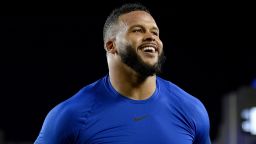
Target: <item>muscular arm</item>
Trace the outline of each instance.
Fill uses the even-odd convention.
[[[197,106],[198,104],[197,109],[198,113],[196,114],[199,114],[195,117],[196,131],[195,139],[193,143],[194,144],[211,144],[210,136],[209,132],[210,130],[209,117],[207,112],[203,104],[199,101],[198,100]]]
[[[67,109],[62,103],[51,110],[48,114],[45,120],[39,135],[36,140],[35,143],[36,144],[65,144],[72,143],[74,140],[74,138],[78,130],[74,123],[75,121],[75,114],[71,111],[73,110]]]

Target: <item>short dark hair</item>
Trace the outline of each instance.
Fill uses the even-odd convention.
[[[119,17],[124,14],[134,11],[144,11],[150,14],[150,11],[143,5],[139,3],[126,3],[128,4],[124,4],[118,8],[114,9],[107,18],[104,25],[103,30],[103,40],[105,41],[107,34],[112,25],[117,24],[118,20]]]

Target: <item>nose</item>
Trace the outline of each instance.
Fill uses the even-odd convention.
[[[144,39],[142,40],[147,41],[155,41],[155,37],[153,33],[150,32],[146,32],[144,36]]]

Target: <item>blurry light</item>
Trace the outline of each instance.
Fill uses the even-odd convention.
[[[242,129],[246,132],[250,132],[251,128],[250,123],[248,121],[244,121],[243,123],[242,121]]]
[[[256,89],[256,77],[251,83],[251,87],[252,87]]]
[[[242,122],[241,126],[243,130],[243,131],[251,133],[252,135],[256,135],[256,107],[251,107],[253,108],[243,110],[241,114],[241,117],[245,119],[246,120]]]
[[[256,135],[256,107],[255,107],[251,109],[250,122],[251,120],[251,133],[254,135]]]
[[[241,117],[244,119],[249,119],[250,117],[250,110],[248,109],[244,109],[241,113]]]

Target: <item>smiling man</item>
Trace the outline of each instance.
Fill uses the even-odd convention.
[[[157,76],[161,71],[161,66],[165,59],[163,48],[163,44],[159,36],[159,29],[154,19],[144,5],[136,4],[125,4],[111,13],[107,19],[103,29],[104,47],[106,51],[109,74],[93,83],[83,88],[76,94],[67,100],[58,105],[50,111],[45,120],[40,133],[35,142],[37,144],[131,144],[210,144],[209,131],[209,120],[207,112],[203,104],[196,98],[192,96],[174,84]]]

